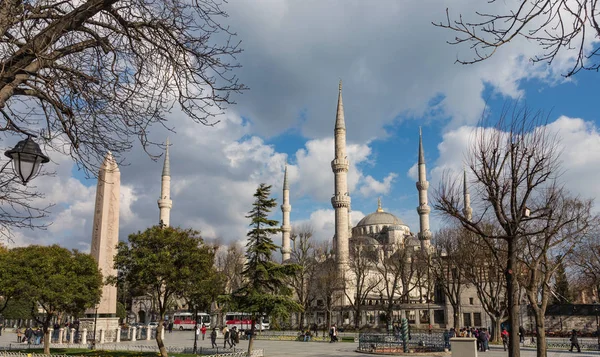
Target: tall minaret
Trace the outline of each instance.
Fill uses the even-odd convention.
[[[170,198],[170,183],[171,177],[170,170],[169,147],[169,141],[167,138],[164,164],[162,173],[161,190],[161,195],[158,201],[158,205],[160,212],[159,222],[161,226],[170,226],[170,211],[172,207],[172,201]]]
[[[429,218],[430,208],[428,205],[427,191],[429,184],[426,178],[426,167],[425,163],[421,129],[419,129],[419,144],[418,167],[418,181],[416,184],[419,194],[419,205],[417,208],[420,220],[420,232],[418,233],[418,237],[421,243],[421,250],[428,252],[429,250],[431,236],[431,232],[429,228]]]
[[[290,259],[291,248],[290,247],[290,231],[291,233],[290,218],[291,206],[289,203],[289,186],[287,170],[287,163],[285,166],[283,188],[283,203],[281,207],[283,218],[281,229],[282,233],[282,246],[281,250],[282,256],[282,263]]]
[[[464,173],[464,185],[463,189],[464,199],[464,206],[463,213],[466,219],[470,221],[472,218],[472,209],[470,205],[470,195],[468,191],[467,177],[466,170],[467,169],[463,169]]]
[[[334,175],[335,184],[334,187],[334,194],[331,200],[333,208],[335,209],[335,236],[334,241],[336,258],[338,266],[338,273],[344,273],[348,261],[349,251],[349,218],[350,198],[347,183],[347,174],[349,167],[349,162],[346,155],[346,133],[342,97],[342,82],[340,79],[339,88],[338,101],[336,119],[334,132],[335,136],[335,157],[331,164]]]

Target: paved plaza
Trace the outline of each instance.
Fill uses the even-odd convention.
[[[375,355],[364,353],[358,353],[354,351],[358,347],[358,343],[339,342],[332,344],[324,342],[269,341],[265,340],[255,340],[255,347],[264,350],[265,356],[270,357],[322,357],[335,356],[372,357]],[[168,346],[187,347],[193,347],[194,334],[190,331],[174,331],[174,333],[165,333],[165,344]],[[563,351],[549,351],[548,357],[565,357],[570,356],[587,357],[591,356],[600,357],[600,352],[588,352],[574,353]],[[134,350],[136,346],[156,346],[156,341],[150,341],[120,342],[124,349]],[[0,338],[0,346],[5,346],[16,343],[16,336],[13,332],[5,331]],[[479,353],[479,356],[490,357],[498,357],[507,356],[507,352],[504,352],[501,347],[495,346],[491,346],[490,352]],[[524,357],[535,357],[535,349],[530,348],[523,348],[521,354]],[[210,348],[210,341],[207,334],[206,340],[198,340],[198,347]],[[235,349],[244,350],[247,348],[248,341],[241,341]],[[223,339],[220,338],[216,340],[221,348],[223,345]]]

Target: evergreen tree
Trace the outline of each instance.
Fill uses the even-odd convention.
[[[270,236],[280,232],[279,222],[268,218],[268,215],[277,204],[275,199],[270,198],[271,185],[261,184],[254,195],[255,199],[252,209],[246,217],[251,219],[250,229],[247,234],[248,240],[246,246],[246,263],[242,273],[244,280],[242,287],[232,294],[232,301],[239,310],[252,313],[252,321],[251,334],[248,349],[249,354],[252,350],[256,323],[259,317],[266,316],[287,318],[291,312],[297,312],[303,309],[292,297],[292,291],[285,283],[288,278],[294,275],[298,268],[296,265],[290,264],[282,265],[273,261],[272,254],[279,247],[274,244]]]
[[[566,304],[571,302],[571,295],[569,286],[569,282],[567,276],[565,267],[562,261],[560,261],[557,267],[555,280],[554,287],[554,292],[552,302],[554,304]]]

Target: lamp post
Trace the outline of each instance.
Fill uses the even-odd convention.
[[[593,302],[595,315],[596,319],[596,330],[597,340],[598,350],[600,350],[600,334],[599,317],[598,312],[599,314],[599,308],[598,303],[595,299]]]
[[[49,157],[44,154],[37,143],[32,139],[32,135],[30,135],[24,140],[20,140],[14,148],[5,152],[5,156],[11,159],[13,166],[14,173],[19,177],[23,185],[26,185],[29,181],[37,176],[41,168],[42,164],[49,162]],[[7,162],[3,168],[8,164]]]

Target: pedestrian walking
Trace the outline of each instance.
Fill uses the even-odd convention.
[[[224,339],[224,343],[223,348],[226,348],[226,345],[229,344],[229,348],[231,348],[233,347],[230,340],[230,332],[226,325],[223,330]]]
[[[450,331],[447,329],[446,329],[443,334],[444,342],[444,348],[450,349]]]
[[[574,328],[572,331],[572,332],[570,340],[571,342],[570,352],[573,352],[573,348],[575,347],[577,348],[577,352],[580,353],[581,351],[580,344],[579,346],[577,332]]]
[[[202,335],[202,340],[205,340],[205,337],[207,329],[205,324],[202,324],[202,326],[200,330]]]
[[[509,338],[509,334],[505,327],[504,329],[503,327],[501,334],[501,337],[504,349],[505,352],[507,349]]]
[[[211,332],[210,336],[211,342],[211,347],[213,348],[217,348],[218,346],[216,342],[217,336],[217,334],[216,327],[214,327]]]
[[[237,328],[235,325],[230,332],[230,344],[234,347],[236,346],[236,342]]]
[[[520,343],[524,343],[525,341],[525,330],[523,326],[519,326],[519,331]]]
[[[21,328],[19,328],[21,327],[17,328],[16,332],[17,336],[17,342],[19,343],[23,342],[22,341],[23,332]]]
[[[173,321],[170,321],[168,325],[168,332],[171,333],[172,333],[174,325]]]
[[[330,329],[329,333],[330,337],[330,343],[336,342],[338,341],[337,336],[337,331],[336,324],[333,324]]]

